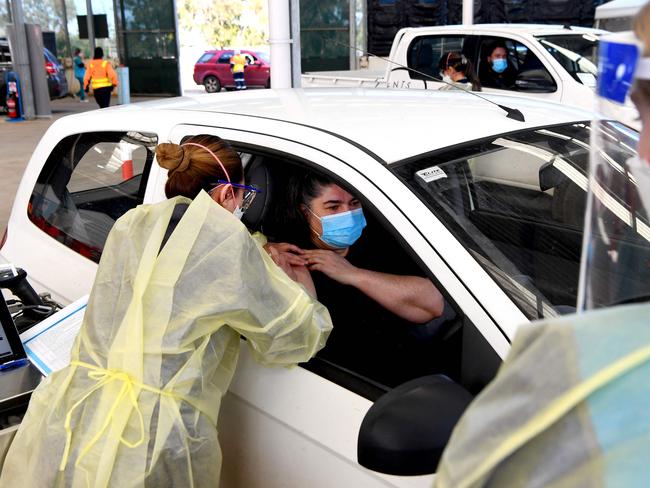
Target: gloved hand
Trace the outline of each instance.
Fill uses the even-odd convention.
[[[89,93],[90,89],[90,87],[88,86],[86,86],[84,91],[87,93]]]

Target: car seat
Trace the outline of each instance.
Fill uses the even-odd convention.
[[[244,171],[246,184],[257,188],[261,191],[256,196],[251,205],[243,216],[242,221],[251,231],[263,231],[264,223],[265,219],[269,214],[273,198],[273,176],[263,156],[253,156],[246,166]]]

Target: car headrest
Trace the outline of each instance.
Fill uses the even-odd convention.
[[[247,164],[245,170],[245,180],[247,185],[251,185],[260,189],[261,193],[257,194],[253,202],[244,215],[242,219],[243,223],[250,229],[254,231],[260,229],[265,217],[269,212],[273,191],[273,179],[270,171],[265,163],[264,158],[258,156]]]

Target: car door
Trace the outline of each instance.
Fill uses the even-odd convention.
[[[79,127],[65,127],[65,123],[47,133],[39,144],[26,170],[17,193],[8,226],[8,238],[2,249],[2,257],[25,268],[29,275],[29,280],[38,291],[50,292],[56,301],[66,304],[89,292],[106,238],[115,221],[126,212],[145,201],[149,174],[154,160],[153,149],[158,140],[155,124],[149,125],[151,132],[110,130],[79,133]]]
[[[223,87],[227,87],[234,86],[234,79],[231,70],[230,60],[234,54],[235,51],[230,50],[224,51],[215,59],[215,63],[214,68],[220,81]]]
[[[235,378],[223,403],[219,424],[223,455],[222,486],[282,486],[286,487],[377,486],[431,486],[431,476],[399,477],[379,474],[358,466],[356,458],[357,437],[363,417],[379,392],[372,381],[350,371],[312,361],[303,367],[287,369],[261,367],[254,362],[242,343],[242,353]],[[463,366],[469,382],[482,383],[481,371],[494,371],[509,348],[508,341],[479,301],[464,285],[448,264],[453,256],[440,256],[423,234],[435,235],[430,226],[436,227],[438,245],[447,252],[464,254],[464,250],[447,239],[449,235],[413,195],[408,193],[393,175],[367,153],[339,138],[310,128],[276,121],[224,115],[216,126],[214,120],[178,126],[172,131],[171,140],[179,143],[187,134],[212,133],[225,139],[247,156],[271,156],[333,175],[357,193],[367,206],[377,213],[424,267],[459,313],[459,327],[466,331],[466,343],[460,342],[457,350],[467,358]],[[482,292],[498,302],[505,296],[499,290],[488,285]],[[159,170],[158,185],[161,193],[165,174]],[[516,312],[511,302],[501,310]],[[461,262],[458,267],[472,266],[472,262]]]
[[[264,86],[266,83],[266,74],[260,60],[250,51],[244,52],[245,56],[249,59],[249,64],[245,68],[245,80],[247,85],[252,86]]]

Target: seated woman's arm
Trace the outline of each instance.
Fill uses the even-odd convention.
[[[322,272],[339,283],[355,287],[393,313],[406,320],[416,323],[425,323],[441,315],[444,308],[444,300],[440,292],[428,279],[415,276],[404,276],[377,272],[355,267],[346,259],[335,252],[324,250],[304,250],[301,256],[306,259],[310,270]]]

